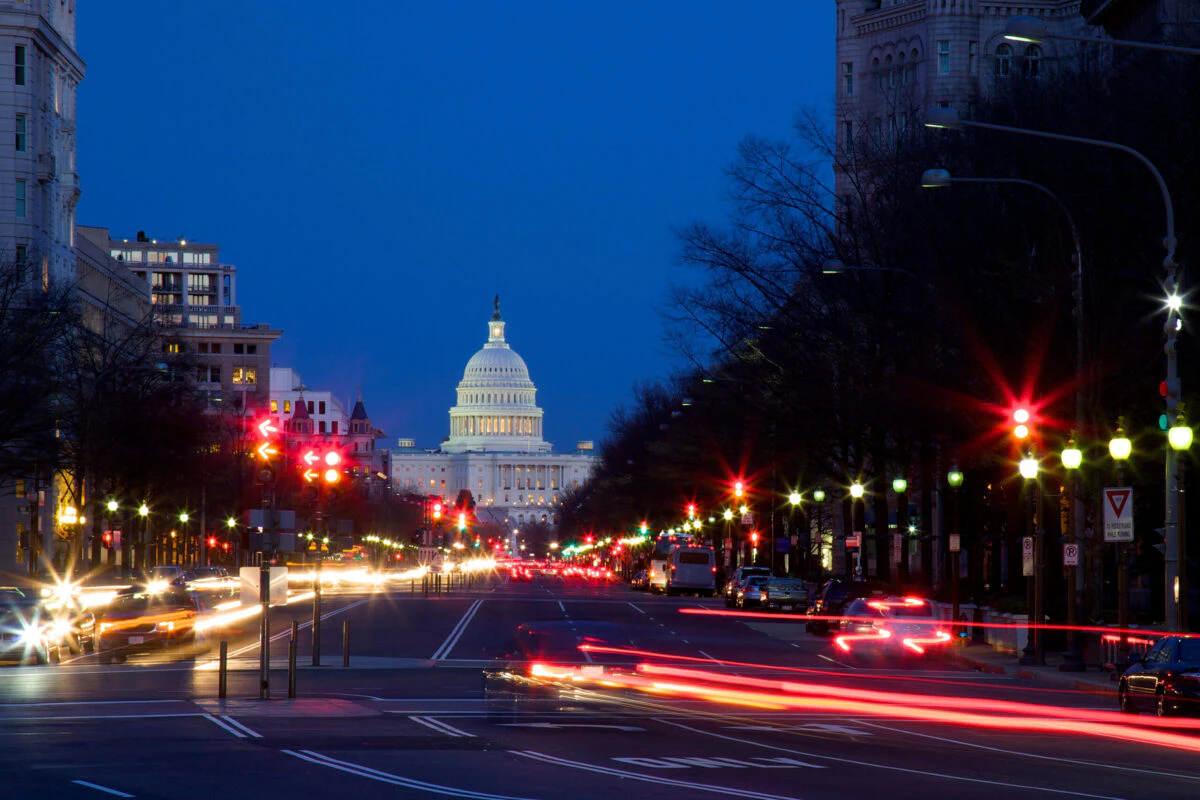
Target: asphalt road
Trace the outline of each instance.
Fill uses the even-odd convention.
[[[339,798],[343,797],[582,798],[811,798],[1050,797],[1159,798],[1200,795],[1200,737],[1195,719],[1163,733],[1152,717],[1117,718],[1107,698],[1037,686],[1009,676],[974,673],[947,662],[848,661],[798,624],[680,614],[680,608],[723,609],[720,600],[654,597],[619,586],[595,586],[552,579],[513,584],[501,579],[472,590],[427,598],[407,591],[326,596],[320,668],[311,666],[311,607],[305,604],[272,611],[271,700],[260,701],[256,620],[219,632],[231,655],[228,699],[218,700],[214,636],[193,652],[131,658],[123,665],[101,665],[87,655],[56,667],[0,667],[0,796],[16,798]],[[641,691],[605,677],[630,674],[644,661],[682,670]],[[287,700],[287,636],[291,619],[300,620],[298,698]],[[680,690],[696,680],[692,670],[730,691],[756,691],[755,702]],[[527,679],[531,662],[574,666],[578,678]],[[770,700],[791,691],[816,692],[808,702],[776,706]],[[350,668],[342,667],[343,623],[349,623]],[[1105,711],[1084,731],[1076,718]],[[1134,740],[1161,734],[1178,737],[1170,743]],[[624,651],[579,651],[579,644]]]

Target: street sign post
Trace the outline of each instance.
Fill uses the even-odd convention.
[[[1104,500],[1103,504],[1104,512],[1104,542],[1134,542],[1133,513],[1133,502],[1132,489],[1128,487],[1103,488]]]
[[[1034,537],[1022,537],[1022,574],[1026,577],[1032,577],[1034,574]]]
[[[961,548],[961,541],[960,534],[954,533],[949,534],[949,544],[948,548],[949,552],[956,553],[960,552]]]
[[[1063,543],[1063,565],[1069,567],[1079,566],[1079,545],[1075,543]]]

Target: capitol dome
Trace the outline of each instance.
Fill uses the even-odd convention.
[[[494,312],[488,323],[488,342],[467,361],[463,376],[457,388],[457,403],[450,411],[450,437],[441,447],[442,452],[548,452],[552,446],[542,439],[542,410],[536,404],[536,387],[532,381],[525,361],[510,347],[505,338],[505,323],[500,315],[498,295],[495,300]]]

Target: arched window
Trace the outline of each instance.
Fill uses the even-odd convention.
[[[898,72],[899,70],[902,85],[907,85],[909,82],[909,77],[905,62],[905,55],[902,51],[897,57],[898,67]]]
[[[1012,51],[1011,46],[1006,43],[998,45],[996,52],[996,77],[1007,78],[1011,76]]]
[[[872,60],[872,72],[874,72],[877,89],[883,89],[883,77],[880,68],[880,62],[877,57]]]
[[[888,87],[895,87],[895,73],[893,69],[893,61],[892,56],[888,55],[885,60],[885,66],[887,74]]]
[[[1041,48],[1037,45],[1031,45],[1025,49],[1024,60],[1022,64],[1022,73],[1025,78],[1037,79],[1040,69],[1040,62],[1042,55]]]

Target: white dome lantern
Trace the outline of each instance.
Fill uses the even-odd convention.
[[[536,404],[536,387],[530,378],[528,368],[521,356],[511,349],[505,339],[505,323],[500,316],[498,294],[495,299],[493,315],[488,324],[489,337],[485,346],[469,359],[457,389],[457,404],[450,411],[450,437],[441,447],[442,452],[549,452],[552,446],[542,439],[542,410]]]

